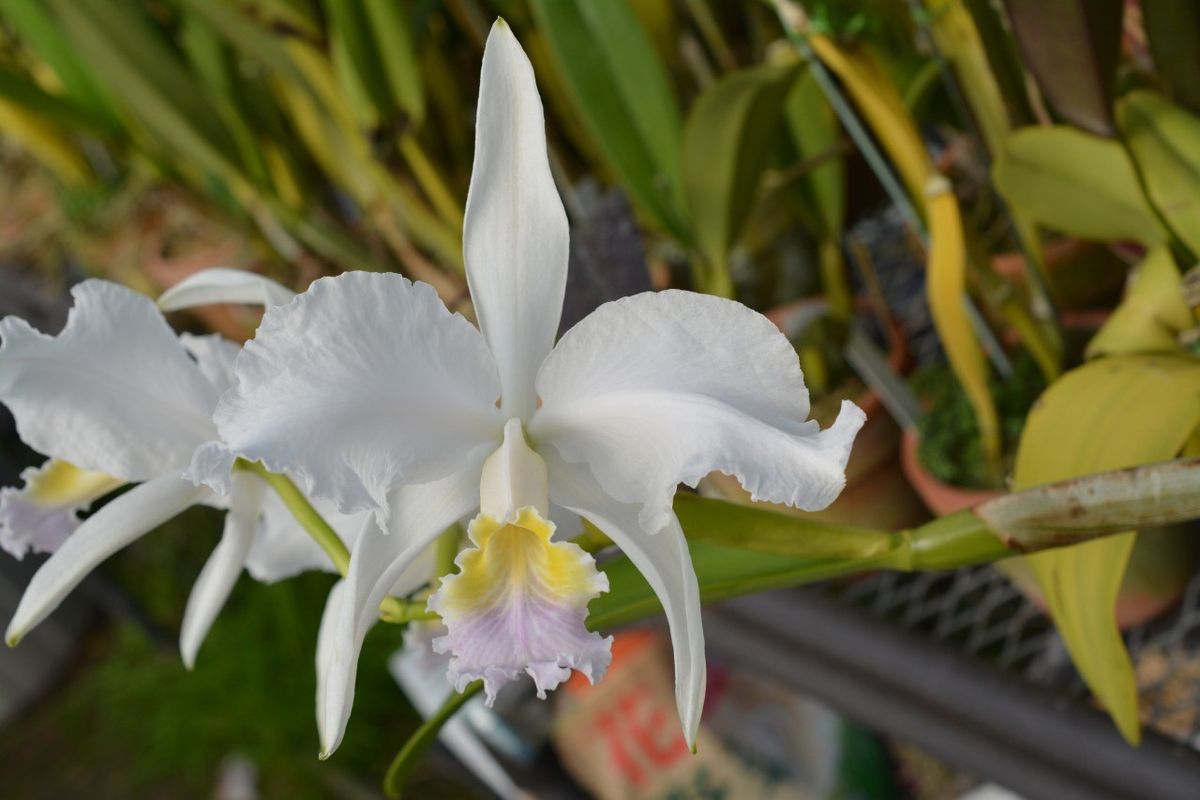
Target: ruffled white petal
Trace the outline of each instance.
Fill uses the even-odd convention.
[[[309,496],[332,498],[345,513],[386,507],[388,493],[395,485],[433,481],[452,473],[477,445],[500,442],[501,420],[495,405],[499,392],[494,366],[482,337],[463,317],[449,313],[430,286],[411,283],[398,275],[352,272],[319,280],[289,305],[267,310],[257,335],[238,356],[236,385],[223,396],[215,415],[223,441],[238,455],[298,478]]]
[[[528,419],[537,403],[532,384],[538,367],[551,348],[561,315],[568,261],[568,223],[549,168],[543,111],[531,64],[507,24],[500,20],[493,27],[484,52],[477,116],[475,156],[465,215],[464,252],[470,289],[481,327],[496,360],[503,389],[502,406],[505,417]]]
[[[36,450],[88,470],[102,472],[127,481],[141,481],[183,468],[198,445],[216,436],[211,417],[219,392],[210,384],[149,299],[117,284],[91,279],[72,288],[75,303],[63,332],[54,337],[39,333],[22,320],[10,316],[0,322],[0,400],[13,412],[21,439]]]
[[[542,451],[549,467],[551,497],[554,502],[583,516],[605,532],[644,576],[663,606],[671,635],[675,667],[677,706],[685,738],[690,746],[694,746],[704,702],[706,686],[706,669],[698,583],[684,535],[672,512],[666,511],[668,525],[660,531],[649,531],[641,527],[639,506],[619,503],[606,496],[583,466],[567,464],[550,452]]]
[[[205,564],[193,587],[188,599],[181,628],[180,647],[183,663],[189,671],[194,666],[196,655],[214,621],[224,606],[243,568],[257,529],[262,502],[267,486],[257,477],[245,471],[233,476],[230,506],[226,516],[222,539]]]
[[[78,512],[88,509],[92,502],[120,487],[124,482],[104,474],[82,470],[64,461],[50,459],[40,467],[30,467],[20,474],[24,486],[0,488],[0,548],[21,560],[27,552],[50,553],[56,551],[80,523]]]
[[[370,518],[355,543],[346,584],[346,594],[330,631],[331,640],[325,649],[329,660],[324,672],[323,697],[318,700],[318,719],[323,755],[330,755],[340,742],[352,707],[358,655],[367,631],[378,616],[378,606],[410,565],[436,538],[442,531],[477,507],[480,475],[483,461],[494,447],[480,447],[465,459],[465,469],[434,482],[401,487],[393,492],[389,533],[383,533]]]
[[[174,476],[164,476],[150,481],[113,500],[86,520],[41,567],[30,582],[7,629],[6,637],[9,644],[14,644],[55,609],[61,602],[93,569],[110,556],[191,505],[201,502],[211,495],[211,491]]]
[[[845,402],[836,423],[822,432],[815,421],[807,421],[808,395],[795,352],[785,337],[765,318],[734,301],[681,291],[642,294],[605,304],[569,331],[549,356],[538,375],[537,385],[542,404],[527,428],[538,445],[550,445],[569,463],[586,463],[606,493],[620,502],[643,504],[641,527],[654,532],[669,525],[671,500],[679,482],[693,486],[713,469],[736,476],[754,498],[811,510],[823,509],[837,497],[845,483],[844,469],[855,435],[866,417],[853,403]]]
[[[219,267],[215,267],[196,272],[163,293],[156,302],[163,311],[172,311],[216,303],[233,303],[268,306],[287,304],[294,296],[293,292],[270,278],[243,270]]]

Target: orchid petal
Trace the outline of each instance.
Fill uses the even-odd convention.
[[[567,463],[587,463],[605,492],[619,502],[643,504],[641,528],[657,532],[669,523],[671,500],[680,482],[693,486],[714,469],[736,476],[754,498],[811,510],[823,509],[837,497],[845,483],[844,471],[854,437],[866,417],[860,409],[846,401],[836,422],[823,432],[815,421],[807,421],[808,395],[795,351],[785,337],[765,318],[734,301],[681,291],[641,294],[605,304],[569,331],[544,363],[536,382],[543,404],[528,426],[536,442],[552,446]]]
[[[325,743],[340,740],[341,732],[329,730],[329,718],[325,712],[328,703],[326,696],[329,684],[329,673],[335,657],[335,645],[338,641],[337,629],[342,617],[342,605],[346,596],[347,581],[343,579],[334,584],[327,597],[319,625],[316,650],[316,714],[319,739],[325,755]],[[343,707],[348,709],[352,704],[353,694],[353,681],[340,685],[339,690],[342,694],[340,702]]]
[[[684,534],[673,514],[669,512],[668,526],[658,531],[648,531],[641,526],[639,507],[614,501],[605,495],[584,466],[567,464],[552,453],[544,452],[550,473],[550,488],[553,501],[583,516],[607,534],[644,576],[662,604],[669,627],[674,657],[677,706],[685,738],[689,746],[694,746],[704,702],[706,686],[706,669],[698,583]]]
[[[404,486],[392,492],[391,532],[383,533],[369,516],[352,552],[345,598],[342,602],[327,650],[329,662],[326,667],[323,696],[318,702],[318,727],[322,735],[322,755],[327,756],[339,745],[352,707],[358,655],[367,631],[378,616],[378,606],[413,560],[434,541],[441,532],[477,507],[480,475],[483,461],[494,447],[480,447],[465,459],[467,466],[459,472],[430,483]]]
[[[386,507],[388,492],[398,484],[431,482],[450,474],[476,446],[498,442],[502,423],[495,405],[499,392],[493,364],[481,335],[463,317],[450,314],[429,285],[411,283],[398,275],[352,272],[319,280],[287,306],[267,310],[255,339],[247,344],[238,359],[236,384],[222,398],[214,415],[224,442],[238,455],[297,478],[309,496],[331,498],[344,513]]]
[[[199,336],[185,333],[179,335],[179,339],[188,353],[194,360],[199,370],[210,383],[219,396],[233,384],[236,358],[241,351],[241,346],[216,334]]]
[[[464,252],[470,291],[481,327],[497,363],[502,387],[502,408],[505,418],[516,416],[528,419],[536,404],[533,382],[538,367],[552,347],[562,309],[568,262],[568,223],[549,168],[543,111],[531,64],[506,23],[499,19],[493,26],[484,51],[477,115],[475,155],[465,214]]]
[[[257,476],[241,471],[233,477],[230,504],[226,517],[222,539],[201,570],[188,599],[181,628],[180,645],[182,660],[187,669],[193,669],[196,655],[210,628],[226,602],[245,564],[247,555],[254,540],[266,486]]]
[[[172,475],[151,480],[114,499],[86,520],[40,568],[29,584],[8,627],[6,637],[9,644],[14,644],[50,614],[73,589],[97,566],[110,556],[190,506],[211,497],[211,491]]]
[[[299,524],[287,507],[273,491],[264,498],[260,525],[246,562],[246,569],[255,580],[270,584],[310,570],[336,571],[327,554]],[[342,515],[328,502],[313,501],[314,507],[334,529],[347,547],[352,549],[354,541],[364,522],[365,513]]]
[[[471,547],[461,551],[456,560],[458,573],[444,577],[437,592],[428,600],[428,608],[439,615],[448,632],[431,643],[436,653],[452,653],[446,676],[459,693],[473,680],[483,679],[487,705],[492,705],[499,689],[526,672],[533,680],[540,700],[570,676],[572,669],[581,671],[593,685],[602,677],[610,662],[612,637],[603,638],[585,627],[588,602],[609,589],[607,576],[597,572],[593,558],[572,542],[551,542],[555,527],[529,505],[507,520],[481,514],[470,523]]]
[[[40,467],[31,467],[22,472],[23,487],[0,487],[0,547],[19,560],[30,550],[39,553],[51,553],[58,549],[66,539],[80,524],[78,512],[86,509],[96,500],[120,487],[124,482],[105,474],[83,470],[63,461],[50,459]]]
[[[197,446],[216,435],[210,416],[218,396],[149,299],[117,284],[91,279],[71,289],[75,302],[63,332],[53,337],[39,333],[22,320],[10,316],[0,322],[0,400],[11,409],[22,441],[44,454],[128,481],[143,481],[183,467]]]
[[[198,271],[171,287],[158,298],[157,305],[164,311],[175,311],[215,303],[232,303],[267,306],[287,304],[294,296],[293,292],[270,278],[243,270],[219,267],[214,267]]]

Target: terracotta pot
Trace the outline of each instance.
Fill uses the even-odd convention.
[[[1111,307],[1121,295],[1128,268],[1128,254],[1123,254],[1102,243],[1065,237],[1060,237],[1046,243],[1043,248],[1043,259],[1051,284],[1051,291],[1055,304],[1061,309],[1077,309],[1097,307]],[[1026,258],[1022,251],[1010,251],[993,255],[990,260],[993,270],[1011,284],[1022,285],[1027,281]]]
[[[1131,554],[1118,599],[1116,615],[1118,625],[1123,631],[1139,626],[1157,617],[1178,603],[1193,573],[1200,550],[1200,540],[1193,525],[1146,529],[1140,532]],[[967,489],[942,482],[928,471],[919,461],[919,438],[914,432],[906,432],[900,447],[905,476],[929,509],[938,516],[944,516],[976,505],[1004,494],[1001,490]],[[995,564],[1033,604],[1046,612],[1046,604],[1039,585],[1025,559],[1011,558]]]
[[[905,476],[930,511],[938,517],[945,516],[994,498],[1004,493],[1000,490],[972,489],[956,486],[943,482],[926,469],[919,461],[919,435],[913,431],[904,431],[901,449],[901,462]]]
[[[781,511],[824,521],[888,530],[896,530],[916,525],[928,519],[928,514],[906,479],[897,459],[901,431],[872,390],[864,390],[851,399],[866,413],[867,419],[857,438],[847,468],[847,485],[836,502],[822,512],[805,512],[770,503],[759,504]],[[786,334],[793,330],[796,319],[805,315],[822,313],[826,305],[822,299],[801,301],[767,311],[766,316]],[[700,488],[702,493],[745,504],[753,503],[734,477],[715,472],[703,479]],[[907,342],[893,322],[889,331],[889,365],[896,374],[905,374],[909,360]]]

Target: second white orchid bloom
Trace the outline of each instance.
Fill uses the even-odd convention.
[[[390,275],[352,272],[318,282],[288,306],[267,311],[256,338],[239,356],[234,387],[223,397],[215,416],[222,438],[236,454],[299,477],[310,493],[335,499],[343,511],[376,509],[379,526],[368,524],[354,546],[347,580],[327,607],[321,636],[318,720],[325,754],[339,744],[352,703],[356,662],[364,636],[395,577],[447,526],[470,515],[473,547],[459,556],[459,574],[444,581],[430,605],[442,615],[449,632],[437,645],[451,654],[451,677],[459,684],[482,677],[489,695],[521,673],[530,673],[542,694],[577,668],[596,680],[608,664],[608,642],[584,628],[587,601],[607,587],[590,558],[575,546],[551,542],[550,503],[585,517],[610,536],[645,576],[665,608],[674,647],[678,709],[687,741],[694,742],[705,692],[705,663],[697,579],[671,501],[680,482],[692,485],[713,469],[735,475],[755,498],[816,510],[826,507],[840,492],[853,439],[865,416],[850,402],[827,431],[808,419],[808,395],[793,347],[766,318],[733,301],[679,291],[643,294],[603,305],[555,343],[567,275],[568,223],[548,165],[543,113],[531,65],[508,26],[495,24],[483,55],[474,168],[467,201],[464,244],[469,283],[481,330],[446,309],[431,287]]]
[[[160,312],[216,302],[237,302],[269,306],[290,301],[294,293],[274,282],[248,272],[217,268],[195,274],[163,294],[158,303],[116,283],[88,280],[73,288],[74,304],[62,333],[47,337],[16,317],[0,320],[0,399],[14,415],[21,439],[50,458],[42,467],[25,471],[23,487],[0,489],[0,546],[20,559],[29,551],[53,553],[32,579],[6,632],[13,643],[45,618],[103,560],[191,505],[205,504],[228,508],[223,537],[197,578],[187,604],[180,637],[181,654],[188,667],[243,569],[262,581],[272,582],[308,569],[329,568],[328,559],[258,476],[245,471],[226,476],[230,491],[219,494],[184,477],[197,453],[209,451],[218,435],[210,415],[233,376],[233,362],[241,347],[217,336],[175,335]],[[126,483],[140,483],[81,523],[77,513]],[[341,518],[337,522],[356,531],[362,521]]]

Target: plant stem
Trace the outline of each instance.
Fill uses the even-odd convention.
[[[251,472],[260,478],[272,488],[297,521],[329,557],[331,562],[340,575],[346,577],[350,562],[350,553],[336,531],[312,505],[292,480],[285,475],[271,472],[260,462],[250,462],[239,458],[235,468]],[[408,601],[394,597],[386,597],[380,605],[380,618],[385,621],[400,624],[416,620],[437,619],[437,615],[426,610],[423,603]]]
[[[285,475],[268,471],[261,462],[251,462],[239,459],[237,467],[252,472],[269,485],[280,498],[296,520],[328,556],[335,569],[343,576],[347,574],[350,558],[349,551],[335,530],[312,505],[292,480]]]
[[[441,729],[468,701],[482,690],[483,682],[478,680],[468,685],[461,693],[452,693],[439,710],[422,724],[408,740],[394,758],[384,778],[383,791],[390,798],[399,798],[413,769],[423,755],[433,743]]]

